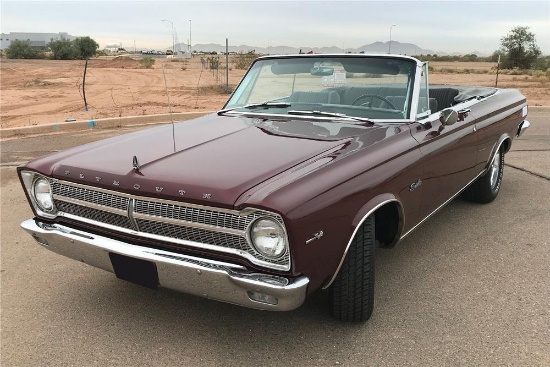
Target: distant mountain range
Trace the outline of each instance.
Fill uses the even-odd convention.
[[[342,53],[343,49],[335,46],[327,47],[311,47],[305,46],[301,47],[283,46],[277,46],[263,47],[243,45],[237,46],[228,46],[229,52],[245,52],[254,51],[259,54],[298,54],[300,50],[304,53],[311,51],[315,53]],[[411,43],[403,43],[396,41],[391,41],[391,53],[395,54],[410,55],[419,55],[436,54],[439,56],[446,56],[463,55],[464,53],[454,52],[456,53],[448,53],[426,49]],[[345,48],[345,52],[358,53],[363,52],[369,54],[386,54],[390,49],[389,42],[376,42],[362,46],[358,48]],[[209,43],[211,44],[196,44],[192,46],[192,51],[225,53],[225,45]],[[176,49],[183,50],[187,49],[187,44],[176,44]],[[478,56],[486,56],[478,51],[473,51],[466,54],[475,54]]]

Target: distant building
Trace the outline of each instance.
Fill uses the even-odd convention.
[[[125,48],[122,47],[122,43],[109,43],[105,45],[104,52],[109,53],[113,53],[126,52]]]
[[[55,33],[37,33],[15,32],[8,33],[1,33],[0,42],[0,49],[4,50],[9,47],[12,41],[19,40],[26,41],[30,41],[32,47],[42,48],[46,48],[47,44],[52,40],[73,40],[77,37],[72,36],[65,32]]]

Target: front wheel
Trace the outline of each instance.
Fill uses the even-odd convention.
[[[329,289],[330,315],[339,320],[346,321],[362,322],[368,320],[372,314],[374,302],[374,259],[375,237],[375,227],[374,216],[370,216],[365,221],[356,234],[351,244],[347,254],[337,276]]]
[[[464,191],[463,196],[466,200],[481,203],[491,203],[497,196],[501,186],[503,176],[504,162],[504,153],[501,147],[495,155],[489,168],[485,174],[481,176]]]

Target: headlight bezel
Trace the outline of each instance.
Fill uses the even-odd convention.
[[[289,251],[289,243],[286,228],[283,222],[276,217],[272,215],[267,214],[259,217],[252,221],[249,226],[247,230],[247,238],[249,243],[252,248],[262,256],[270,260],[275,260],[283,258]],[[280,237],[283,242],[283,247],[281,251],[275,255],[271,255],[264,249],[259,246],[256,242],[254,238],[253,232],[255,227],[259,223],[265,220],[272,222],[282,232]]]
[[[33,171],[21,171],[20,173],[22,181],[33,208],[37,216],[43,217],[49,219],[57,218],[57,210],[54,201],[51,183],[51,179],[43,175]],[[41,203],[42,201],[37,196],[36,188],[38,183],[44,183],[48,185],[47,196],[48,194],[51,202],[51,207],[49,208],[44,207]],[[39,194],[45,194],[43,192]]]

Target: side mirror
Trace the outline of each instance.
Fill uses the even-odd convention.
[[[458,121],[459,117],[457,112],[454,110],[449,108],[442,111],[441,112],[439,119],[443,126],[449,126],[454,124]]]

